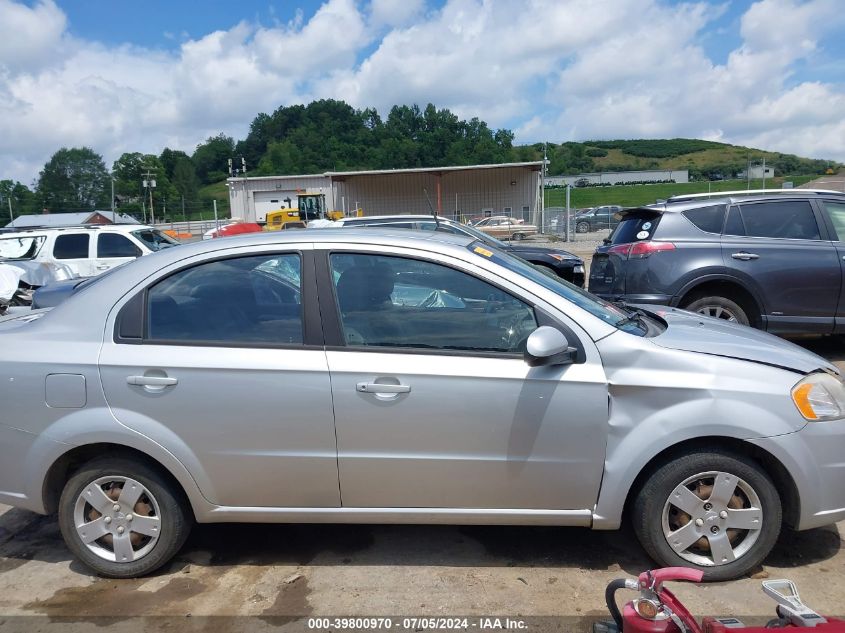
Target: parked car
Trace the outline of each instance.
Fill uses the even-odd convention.
[[[622,211],[622,207],[617,205],[604,205],[589,209],[576,215],[573,220],[574,229],[578,233],[585,233],[597,231],[605,229],[612,229],[619,223],[618,214]]]
[[[617,529],[627,513],[641,542],[658,564],[694,566],[713,580],[738,577],[758,565],[772,548],[784,523],[802,531],[845,519],[845,386],[835,365],[767,333],[674,309],[627,309],[607,303],[483,242],[458,235],[361,229],[270,233],[193,243],[137,259],[82,289],[55,309],[0,319],[0,502],[44,514],[55,513],[68,548],[85,564],[106,577],[133,577],[152,572],[172,558],[185,541],[193,521],[454,523],[573,525]]]
[[[845,193],[793,189],[780,192],[729,192],[712,196],[692,195],[672,198],[665,203],[623,211],[622,221],[607,243],[597,248],[592,259],[589,290],[605,298],[633,303],[678,306],[688,310],[782,334],[812,333],[827,334],[845,332],[845,290],[842,260],[845,255]]]
[[[502,239],[517,240],[521,240],[527,237],[538,233],[537,227],[515,218],[504,216],[495,216],[478,221],[473,225],[476,229],[494,237]]]
[[[135,225],[91,225],[62,228],[35,228],[0,234],[0,260],[27,261],[37,265],[42,263],[69,269],[74,276],[93,276],[144,255],[180,244],[152,226]]]
[[[251,233],[260,232],[264,230],[262,226],[256,223],[251,223],[239,221],[230,221],[203,233],[202,240],[213,239]]]
[[[434,231],[464,235],[481,241],[496,248],[517,256],[535,265],[543,267],[553,272],[559,277],[580,287],[584,285],[585,272],[583,259],[567,251],[561,249],[535,246],[528,246],[523,243],[511,244],[502,242],[472,227],[444,218],[437,218],[437,222],[431,215],[392,215],[346,218],[338,221],[333,226],[395,228]]]

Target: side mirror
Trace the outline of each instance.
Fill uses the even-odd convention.
[[[541,326],[529,335],[524,356],[525,362],[532,367],[559,365],[567,365],[575,362],[577,349],[571,346],[566,336],[558,330],[549,326]]]

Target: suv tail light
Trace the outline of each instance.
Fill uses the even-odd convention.
[[[630,244],[623,244],[611,247],[608,251],[608,254],[615,254],[625,259],[640,259],[649,257],[652,253],[675,250],[675,244],[668,242],[643,241]]]

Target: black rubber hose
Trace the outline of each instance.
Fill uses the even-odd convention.
[[[616,601],[615,595],[617,590],[626,588],[626,579],[615,579],[607,585],[605,593],[606,604],[609,611],[620,632],[623,630],[623,620]]]

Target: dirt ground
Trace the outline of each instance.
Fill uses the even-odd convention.
[[[0,631],[88,630],[92,624],[112,630],[258,630],[280,626],[287,630],[307,630],[309,616],[494,616],[524,618],[528,629],[587,630],[590,621],[606,614],[603,597],[604,587],[614,577],[633,576],[651,566],[630,531],[598,532],[575,528],[415,526],[199,525],[175,561],[150,578],[118,581],[97,578],[71,556],[61,540],[55,519],[0,505]],[[760,579],[787,577],[795,580],[805,601],[824,614],[845,614],[845,522],[802,533],[786,533],[755,576],[728,583],[678,587],[678,591],[696,614],[736,615],[761,621],[774,614],[773,605],[760,589]],[[802,344],[845,366],[845,347],[833,339],[809,339]],[[171,616],[135,620],[132,616]],[[469,620],[469,629],[483,621]]]

